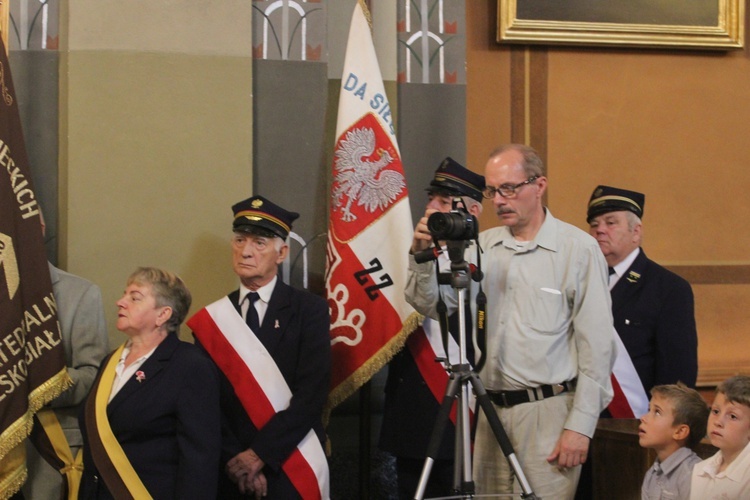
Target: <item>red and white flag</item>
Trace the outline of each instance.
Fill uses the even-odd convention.
[[[615,331],[614,335],[617,343],[617,354],[611,377],[614,394],[614,399],[609,403],[608,409],[613,418],[639,418],[648,411],[648,398],[630,357],[619,335]]]
[[[409,248],[413,232],[406,183],[395,132],[393,115],[385,92],[368,22],[369,12],[361,0],[355,6],[351,22],[340,92],[333,166],[333,178],[327,248],[326,292],[331,313],[332,377],[328,406],[332,408],[347,398],[386,364],[403,347],[407,334],[417,328],[419,316],[404,300]]]

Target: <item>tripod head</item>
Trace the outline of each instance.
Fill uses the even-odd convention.
[[[457,289],[467,289],[470,283],[469,277],[478,283],[482,278],[482,273],[475,265],[467,263],[464,259],[465,252],[471,240],[477,241],[478,235],[478,220],[468,212],[461,197],[452,197],[452,210],[446,213],[438,212],[431,214],[428,219],[427,226],[433,239],[434,247],[417,253],[414,256],[417,263],[422,263],[437,259],[444,251],[440,242],[444,242],[451,263],[450,272],[438,272],[438,284],[448,284]]]

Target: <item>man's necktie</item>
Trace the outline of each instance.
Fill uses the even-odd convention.
[[[248,308],[246,314],[246,323],[253,332],[255,333],[259,332],[260,327],[258,314],[254,304],[259,298],[259,294],[256,292],[251,292],[246,295],[246,299],[248,302]]]
[[[613,267],[608,267],[608,272],[610,276],[616,273],[615,272],[615,271]]]

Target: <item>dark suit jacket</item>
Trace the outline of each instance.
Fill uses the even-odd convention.
[[[176,334],[169,334],[140,368],[147,378],[139,383],[134,377],[127,382],[107,406],[107,412],[112,430],[142,482],[155,499],[215,499],[221,439],[218,372],[209,358],[195,346],[179,340]],[[84,448],[84,472],[79,499],[112,498],[94,465],[87,442]],[[86,438],[84,413],[81,424]]]
[[[258,431],[247,415],[227,378],[221,373],[221,396],[223,439],[221,463],[220,492],[221,498],[240,498],[237,486],[230,482],[223,469],[226,462],[242,451],[251,448],[265,462],[264,473],[268,482],[268,498],[295,498],[296,492],[281,468],[282,464],[310,430],[314,429],[321,441],[325,442],[325,434],[321,419],[330,384],[331,357],[328,307],[325,300],[308,292],[295,289],[278,280],[268,305],[258,336],[276,363],[292,393],[292,398],[289,407],[275,414],[263,428]],[[239,290],[228,295],[239,314]]]
[[[611,292],[613,305],[614,324],[632,360],[647,394],[654,385],[675,383],[681,381],[691,387],[695,386],[697,375],[697,334],[694,313],[694,301],[691,287],[686,280],[648,259],[642,249],[625,275],[621,277]]]

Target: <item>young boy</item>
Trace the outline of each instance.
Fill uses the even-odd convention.
[[[678,384],[660,385],[652,388],[648,414],[641,416],[639,430],[639,444],[643,447],[653,449],[657,456],[654,464],[646,473],[642,487],[642,500],[657,500],[666,498],[687,499],[689,495],[692,467],[701,460],[692,450],[705,435],[709,409],[707,404],[698,392],[679,382]]]
[[[741,375],[727,379],[718,386],[708,420],[708,433],[712,444],[720,450],[715,455],[701,462],[693,468],[691,487],[691,499],[750,499],[750,377]]]

